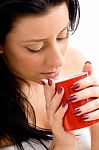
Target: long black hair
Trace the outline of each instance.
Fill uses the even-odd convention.
[[[43,140],[51,140],[53,136],[48,136],[52,134],[51,131],[38,128],[36,125],[36,119],[34,110],[30,103],[28,102],[27,98],[23,92],[22,91],[20,86],[20,82],[24,82],[26,83],[24,80],[17,77],[11,72],[4,60],[2,54],[0,54],[0,140],[5,139],[3,140],[8,139],[13,145],[17,145],[18,148],[22,150],[24,149],[22,145],[22,141],[26,141],[27,143],[31,138],[32,140],[40,142],[47,150],[47,148],[42,141]],[[62,3],[66,3],[67,7],[68,7],[70,24],[70,30],[73,34],[74,33],[79,23],[80,15],[80,9],[78,0],[0,0],[0,45],[4,44],[7,35],[11,30],[13,27],[14,22],[20,17],[32,15],[42,15],[47,13],[49,9],[55,6],[61,5]],[[29,124],[27,119],[26,109],[30,111],[27,112],[31,114],[33,120],[33,124]]]

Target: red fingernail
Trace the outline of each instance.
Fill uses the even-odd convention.
[[[66,99],[64,102],[63,100],[62,107],[65,107],[68,102]]]
[[[45,82],[41,80],[42,85],[45,85]]]
[[[77,99],[77,96],[76,95],[72,95],[68,97],[68,99],[69,101],[73,101]]]
[[[73,85],[72,85],[71,89],[75,90],[79,88],[81,86],[79,84],[75,84]]]
[[[52,81],[49,77],[48,81],[48,85],[51,86],[52,86]]]
[[[77,115],[81,113],[81,112],[80,108],[76,108],[73,112],[74,115]]]
[[[88,115],[84,115],[81,117],[84,121],[85,120],[89,119],[89,116]]]
[[[60,87],[57,92],[58,92],[58,94],[62,93],[63,89],[63,87]]]
[[[91,62],[90,61],[86,61],[85,64],[91,64]]]

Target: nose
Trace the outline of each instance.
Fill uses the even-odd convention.
[[[64,54],[63,56],[61,48],[58,44],[54,44],[56,45],[50,47],[47,52],[48,52],[47,55],[47,60],[46,58],[47,65],[54,67],[61,67],[63,65],[64,61]]]

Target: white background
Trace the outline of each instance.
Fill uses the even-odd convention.
[[[70,36],[69,46],[81,50],[88,60],[92,62],[95,74],[98,75],[99,73],[99,42],[99,38],[98,40],[99,34],[99,4],[98,0],[79,0],[80,4],[81,14],[80,22],[79,26],[77,30],[74,34],[75,35]]]

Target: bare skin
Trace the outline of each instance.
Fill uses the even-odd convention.
[[[29,96],[29,100],[30,102],[33,106],[36,114],[37,122],[36,121],[37,126],[42,127],[40,128],[45,128],[49,129],[50,128],[46,114],[46,110],[45,105],[46,105],[44,92],[43,89],[42,85],[34,84],[34,86],[32,82],[31,87],[32,90],[34,90],[30,92],[30,95],[26,94]],[[80,53],[81,52],[73,49],[68,49],[68,54],[67,52],[66,60],[67,60],[62,70],[61,70],[62,72],[61,77],[65,75],[71,74],[72,73],[81,72],[83,70],[84,64],[86,60],[86,58]],[[97,147],[98,143],[97,138],[98,140],[98,136],[97,131],[99,130],[99,126],[98,124],[92,127],[91,128],[92,145],[92,150],[98,150]],[[13,145],[7,140],[3,141],[2,140],[0,144],[1,146],[2,147],[9,146]],[[37,95],[38,93],[41,98],[42,96],[42,100],[38,98],[37,100]],[[53,145],[51,145],[50,149],[54,148],[53,147]],[[29,118],[30,123],[31,122],[31,118]],[[37,101],[32,101],[35,99]],[[25,91],[26,93],[26,88]],[[71,148],[70,150],[72,150]]]
[[[32,104],[34,109],[35,109],[37,121],[37,126],[44,128],[49,128],[48,122],[47,119],[45,106],[46,104],[45,100],[45,96],[44,94],[42,85],[37,85],[39,84],[33,85],[33,82],[31,85],[31,92],[29,98],[30,103]],[[73,49],[68,49],[68,52],[66,56],[66,62],[62,69],[60,75],[61,73],[60,78],[65,76],[69,74],[80,72],[82,72],[83,67],[86,60],[86,59],[82,54],[81,52]],[[41,99],[39,99],[40,96],[41,97],[43,98]],[[32,100],[35,99],[35,101]],[[39,97],[37,96],[39,95]]]
[[[35,111],[36,117],[36,122],[37,120],[36,124],[37,126],[45,129],[49,129],[50,128],[46,114],[46,110],[45,106],[46,104],[44,92],[43,87],[42,85],[34,83],[33,81],[31,84],[31,89],[29,93],[27,89],[25,86],[24,91],[28,98],[29,96],[29,101],[32,105]],[[86,60],[84,56],[80,53],[80,51],[75,50],[71,48],[67,50],[69,51],[68,52],[66,56],[66,62],[61,70],[61,75],[60,77],[73,73],[81,72],[83,67]],[[10,146],[13,144],[7,140],[3,141],[3,139],[0,144],[0,147]],[[31,122],[31,118],[27,118],[29,119],[29,122]],[[78,65],[78,67],[74,67],[76,66]],[[41,98],[42,96],[42,100]],[[37,96],[38,95],[40,96]]]
[[[60,150],[60,149],[64,150],[66,149],[71,150],[75,150],[76,140],[75,136],[70,132],[64,132],[62,124],[62,119],[65,113],[69,106],[61,107],[58,111],[57,109],[62,97],[63,91],[61,94],[57,94],[53,96],[55,88],[54,87],[54,83],[50,88],[47,82],[45,87],[41,84],[41,80],[51,78],[56,79],[69,74],[84,71],[88,71],[90,69],[90,65],[86,67],[85,62],[86,60],[80,52],[72,49],[68,49],[68,31],[69,21],[68,10],[66,4],[62,4],[61,6],[58,6],[53,9],[46,15],[37,17],[33,16],[24,17],[15,22],[14,27],[11,31],[7,36],[4,45],[0,47],[0,52],[4,53],[4,57],[7,64],[13,73],[23,78],[30,83],[31,89],[29,94],[29,89],[25,86],[22,87],[24,92],[27,96],[29,101],[34,108],[37,120],[36,124],[40,127],[45,128],[51,128],[53,132],[54,141],[53,142],[55,146],[53,150]],[[99,104],[99,99],[98,101],[99,95],[99,83],[95,78],[91,77],[79,82],[81,91],[77,92],[78,101],[84,99],[87,95],[87,98],[92,97],[98,98],[93,102],[89,103],[87,107],[84,106],[80,108],[82,110],[82,114],[86,113],[92,110],[96,110],[95,113],[89,113],[89,120],[99,118],[99,113],[96,109],[96,104]],[[1,147],[11,145],[11,143],[7,141],[6,142],[2,141]],[[49,106],[49,102],[55,102],[55,104],[51,103],[51,106]],[[98,145],[98,141],[95,146],[92,150]],[[31,122],[31,118],[28,118],[29,122]],[[93,134],[96,133],[93,129]],[[59,129],[62,133],[60,135]],[[56,122],[53,122],[55,118]],[[50,107],[53,106],[53,109]],[[93,145],[95,145],[93,141]],[[89,71],[92,72],[92,70]],[[97,128],[94,129],[97,130]],[[83,69],[84,66],[84,70]]]

